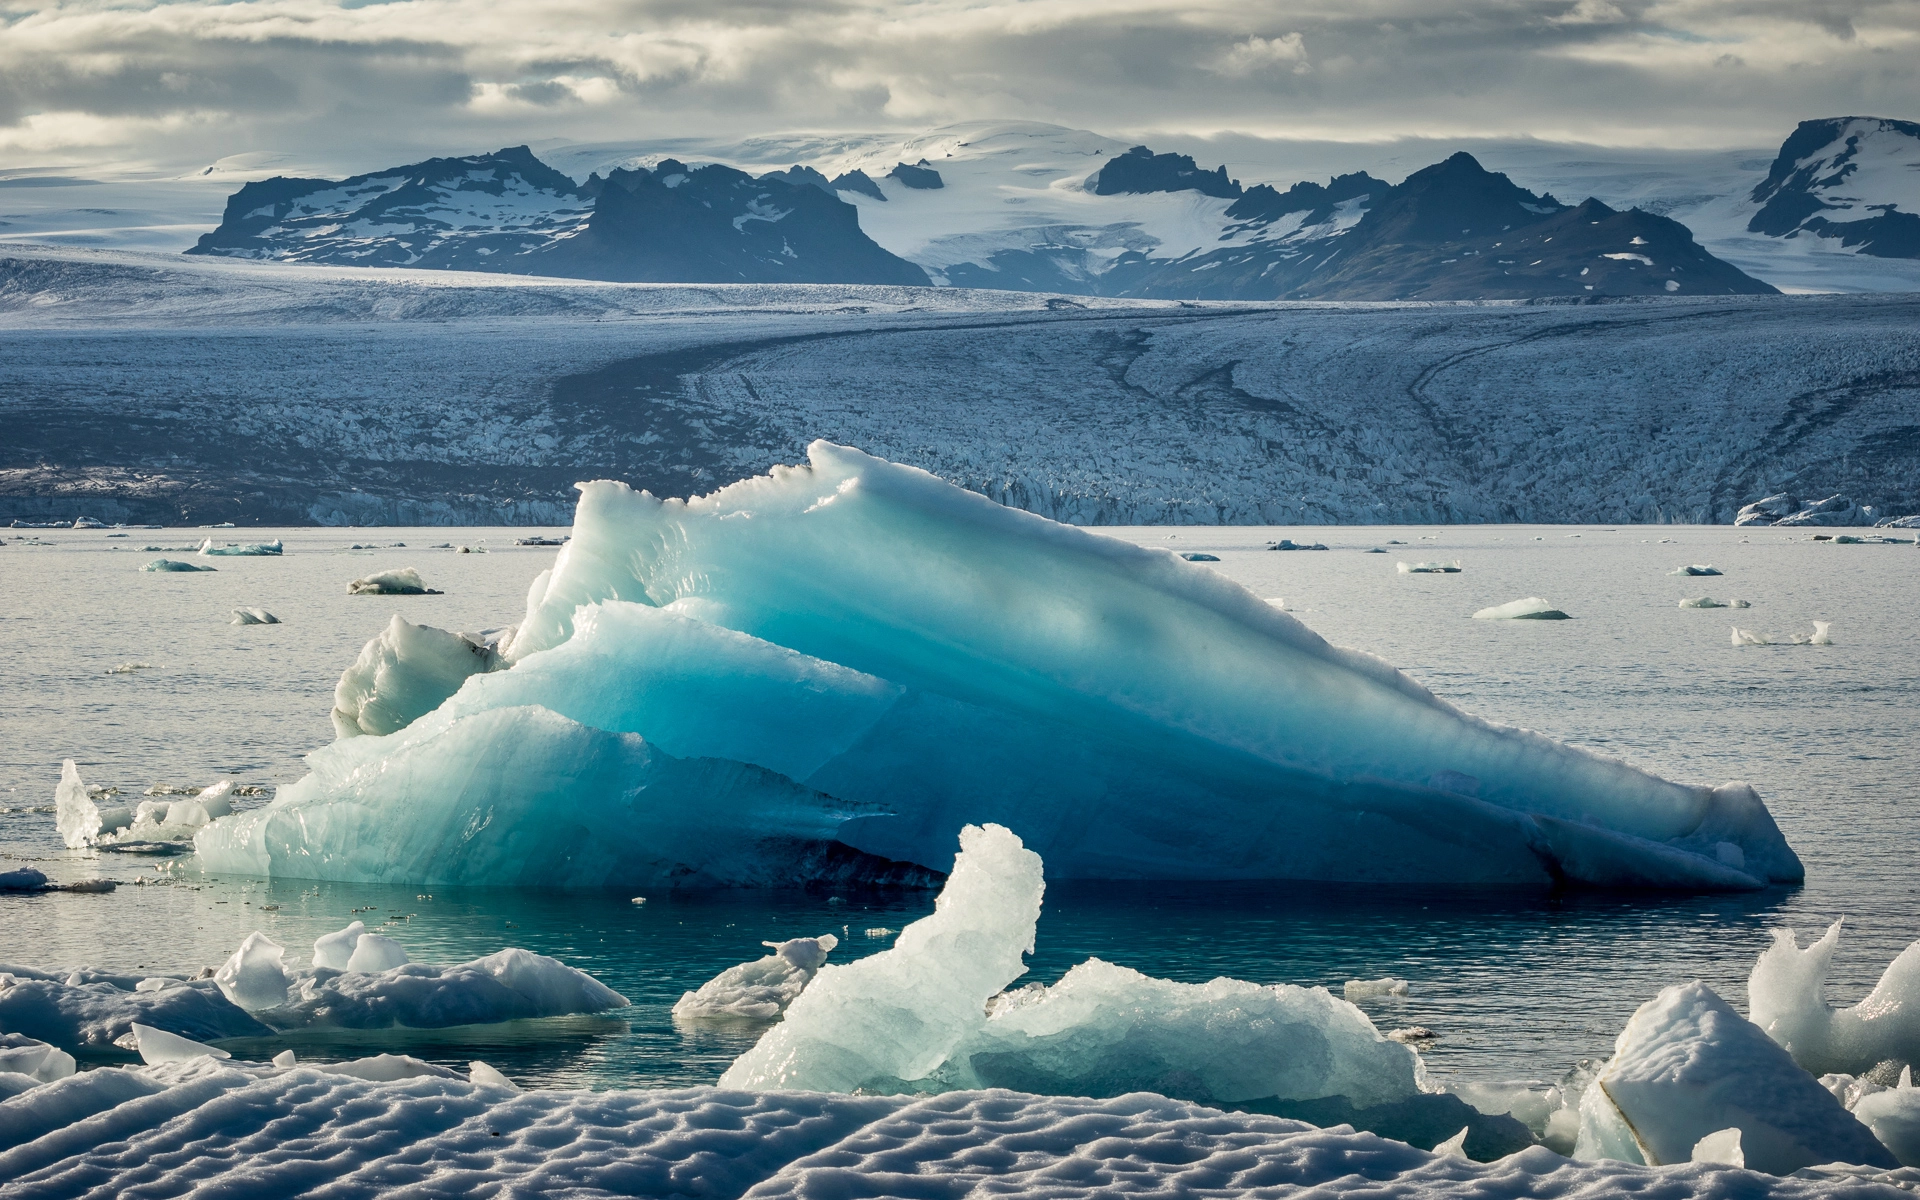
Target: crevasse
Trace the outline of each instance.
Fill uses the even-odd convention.
[[[1336,647],[1206,566],[1004,507],[917,470],[816,441],[809,460],[692,500],[660,499],[613,482],[583,483],[572,540],[530,590],[526,617],[502,650],[510,668],[470,676],[438,707],[390,733],[341,740],[309,757],[313,772],[262,810],[219,821],[196,840],[204,860],[221,870],[356,879],[543,884],[767,884],[838,874],[949,869],[960,828],[989,820],[1014,830],[1058,878],[1219,878],[1748,889],[1802,878],[1801,865],[1750,786],[1682,786],[1608,758],[1461,713],[1376,658]]]

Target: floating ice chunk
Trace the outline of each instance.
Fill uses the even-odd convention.
[[[229,556],[240,557],[279,556],[285,551],[282,542],[278,540],[268,543],[214,545],[212,538],[203,541],[197,552],[204,556]]]
[[[1221,561],[1217,555],[1200,552],[1182,552],[1178,557],[1191,562],[1217,562]]]
[[[276,1053],[271,1060],[272,1066],[283,1070],[290,1069],[297,1065],[297,1057],[295,1051],[290,1048]]]
[[[230,624],[239,626],[281,624],[279,618],[263,608],[251,607],[233,608]]]
[[[1708,576],[1719,576],[1724,573],[1711,565],[1695,564],[1681,566],[1668,573],[1668,575],[1701,577]]]
[[[469,1063],[469,1081],[477,1085],[507,1089],[516,1092],[521,1089],[515,1083],[502,1073],[484,1061],[474,1060]]]
[[[1459,560],[1445,562],[1422,562],[1416,563],[1396,562],[1396,572],[1402,574],[1423,573],[1460,573],[1463,569]]]
[[[1552,606],[1547,600],[1537,597],[1528,597],[1500,605],[1478,610],[1472,615],[1476,619],[1512,619],[1557,620],[1569,619],[1569,614]]]
[[[984,1027],[986,1002],[1024,971],[1023,954],[1031,952],[1043,889],[1041,859],[1002,826],[967,826],[960,835],[961,848],[932,914],[905,927],[890,949],[848,965],[823,967],[787,1010],[785,1018],[731,1065],[720,1081],[723,1087],[825,1091],[899,1091],[937,1071],[963,1042]]]
[[[156,990],[138,991],[143,977],[84,971],[51,974],[16,965],[0,965],[0,1028],[74,1052],[110,1047],[128,1034],[134,1021],[198,1040],[268,1035],[273,1031],[228,1000],[212,981],[187,982]]]
[[[345,971],[359,939],[366,931],[363,921],[354,920],[345,929],[317,938],[314,944],[313,967]]]
[[[627,999],[584,972],[522,949],[510,948],[468,963],[441,968],[412,962],[375,973],[356,971],[340,973],[325,969],[298,973],[285,1007],[261,1013],[261,1019],[279,1029],[318,1027],[377,1029],[397,1027],[434,1028],[609,1011],[628,1006]]]
[[[1418,1094],[1419,1059],[1411,1050],[1382,1038],[1360,1010],[1318,988],[1266,986],[1225,978],[1198,985],[1156,979],[1094,958],[1077,966],[1053,985],[998,995],[1022,970],[1021,956],[1031,950],[1043,890],[1041,862],[1010,831],[970,825],[933,914],[903,929],[893,947],[847,966],[825,967],[789,1007],[784,1019],[727,1070],[721,1086],[758,1089],[932,1091],[994,1087],[1078,1095],[1115,1095],[1149,1089],[1220,1101],[1313,1099],[1339,1095],[1362,1107],[1408,1099]]]
[[[1462,1127],[1457,1134],[1434,1146],[1433,1152],[1437,1157],[1467,1159],[1465,1145],[1471,1127]]]
[[[61,780],[55,792],[56,827],[67,847],[78,849],[96,844],[102,836],[114,833],[133,824],[133,815],[125,806],[98,807],[80,777],[73,759],[63,761]]]
[[[1731,627],[1730,641],[1733,646],[1760,645],[1769,645],[1770,643],[1766,637],[1751,630],[1742,629],[1738,627]]]
[[[38,892],[51,890],[52,886],[44,873],[34,867],[20,867],[0,873],[0,892]]]
[[[415,568],[407,567],[373,573],[350,582],[347,591],[352,595],[408,595],[441,594],[428,588]]]
[[[427,1077],[444,1078],[459,1078],[452,1070],[405,1055],[383,1054],[339,1063],[319,1064],[318,1069],[329,1074],[348,1076],[374,1082],[395,1082],[406,1079]]]
[[[774,952],[757,960],[730,967],[694,991],[685,992],[672,1008],[672,1015],[680,1019],[726,1017],[772,1020],[778,1018],[804,990],[839,941],[834,935],[828,934],[815,938],[799,938],[780,943],[762,942]]]
[[[377,973],[408,964],[411,960],[402,946],[396,941],[378,934],[364,933],[359,936],[345,969],[350,972]]]
[[[1280,541],[1268,543],[1266,549],[1273,551],[1296,551],[1300,550],[1319,551],[1324,551],[1329,548],[1321,543],[1302,544],[1294,542],[1290,539],[1280,539]],[[1385,552],[1383,551],[1368,551],[1372,552]]]
[[[277,1007],[287,1002],[290,980],[283,964],[284,949],[259,930],[247,936],[238,950],[215,973],[214,980],[226,998],[250,1012]]]
[[[368,642],[336,683],[332,720],[338,737],[393,733],[441,705],[472,675],[504,669],[507,662],[481,639],[409,622],[396,613],[382,632]]]
[[[1694,1145],[1689,1158],[1689,1162],[1718,1164],[1741,1168],[1746,1167],[1741,1130],[1735,1126],[1705,1136]]]
[[[41,1083],[49,1083],[74,1074],[77,1065],[73,1056],[54,1045],[18,1034],[0,1032],[0,1072],[21,1074]]]
[[[1388,976],[1372,980],[1347,980],[1343,987],[1343,996],[1349,1003],[1384,996],[1406,997],[1410,992],[1408,981]]]
[[[150,561],[141,568],[143,572],[168,573],[214,572],[216,568],[163,558]]]
[[[1723,601],[1707,596],[1690,598],[1682,598],[1677,605],[1682,609],[1713,609],[1722,608],[1745,609],[1751,607],[1751,601],[1735,598]]]
[[[1813,621],[1814,631],[1809,640],[1809,644],[1816,645],[1833,645],[1830,634],[1831,622]]]
[[[1691,1161],[1694,1147],[1711,1134],[1739,1128],[1747,1167],[1783,1176],[1804,1167],[1836,1161],[1873,1166],[1895,1167],[1893,1156],[1837,1100],[1756,1025],[1744,1019],[1702,982],[1670,987],[1639,1008],[1617,1039],[1614,1055],[1582,1098],[1578,1158],[1615,1158],[1654,1166]]]
[[[231,1056],[228,1052],[181,1036],[135,1022],[131,1027],[135,1049],[145,1063],[151,1065],[188,1060],[202,1056],[225,1060]]]
[[[1749,978],[1749,1006],[1753,1021],[1786,1049],[1803,1068],[1818,1075],[1834,1071],[1861,1076],[1883,1061],[1920,1062],[1920,941],[1909,946],[1889,964],[1870,994],[1851,1008],[1835,1009],[1824,1000],[1826,981],[1843,923],[1836,920],[1822,937],[1801,951],[1793,929],[1774,930],[1772,946],[1760,955]]]

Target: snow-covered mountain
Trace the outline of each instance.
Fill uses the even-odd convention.
[[[278,177],[245,185],[229,201],[221,224],[187,253],[297,262],[489,271],[636,282],[835,282],[915,285],[927,282],[923,271],[885,251],[860,231],[857,213],[828,184],[771,175],[760,180],[721,164],[694,168],[668,158],[652,169],[619,169],[579,184],[538,160],[525,146],[484,155],[436,159],[337,181]]]
[[[1920,259],[1920,123],[1865,117],[1844,117],[1802,122],[1783,145],[1766,178],[1751,194],[1751,201],[1761,206],[1749,222],[1748,231],[1776,237],[1794,237],[1802,233],[1837,240],[1841,245],[1875,257]]]

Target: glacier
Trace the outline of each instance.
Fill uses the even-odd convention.
[[[1802,867],[1751,786],[1674,784],[1615,760],[1463,714],[1376,658],[1335,646],[1207,567],[1005,507],[918,470],[817,441],[808,461],[689,500],[661,499],[610,481],[583,484],[572,540],[530,588],[526,615],[498,651],[509,666],[470,674],[439,707],[394,730],[379,724],[309,755],[310,773],[264,807],[213,822],[194,839],[204,865],[222,872],[393,882],[676,887],[795,883],[835,868],[849,877],[947,870],[962,826],[991,821],[1015,830],[1059,878],[1309,879],[1366,882],[1748,889],[1802,879]],[[451,684],[440,657],[375,656],[387,694],[430,698]]]

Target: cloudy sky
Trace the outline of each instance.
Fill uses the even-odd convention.
[[[189,0],[150,2],[0,0],[0,168],[133,160],[191,163],[249,151],[288,151],[319,164],[386,163],[405,153],[460,153],[546,138],[609,140],[792,130],[910,130],[978,118],[1033,118],[1142,139],[1229,134],[1350,141],[1404,137],[1532,137],[1636,146],[1773,147],[1800,118],[1857,113],[1920,120],[1920,0],[663,0]]]

